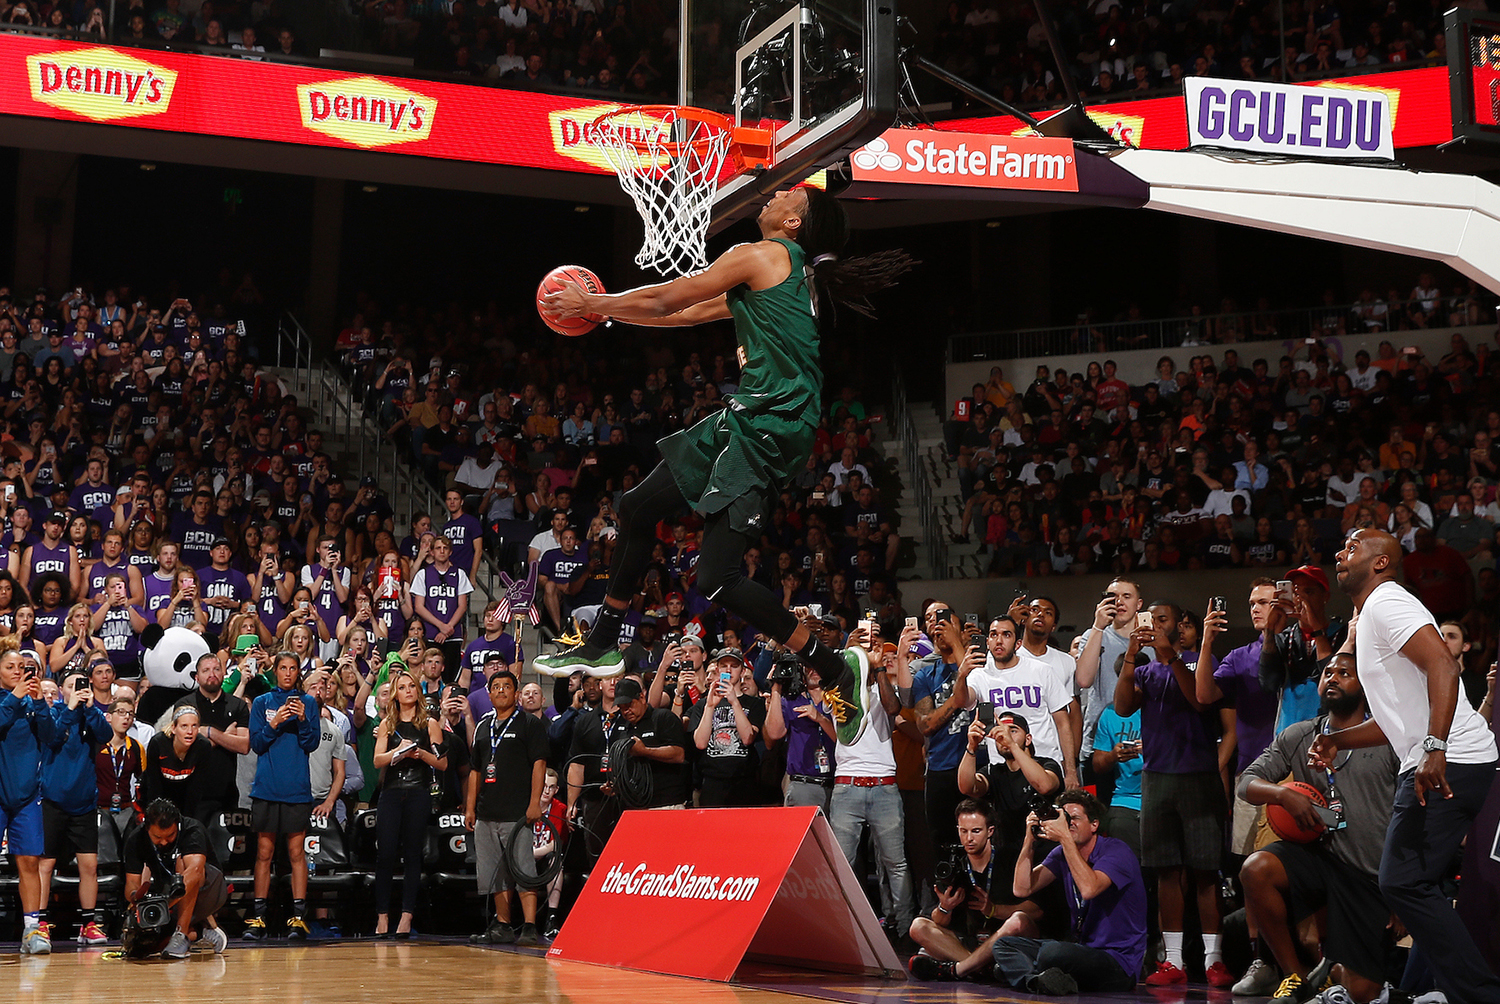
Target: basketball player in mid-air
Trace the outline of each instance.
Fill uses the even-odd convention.
[[[741,574],[741,558],[769,523],[771,505],[809,457],[822,410],[818,323],[830,298],[868,315],[868,294],[886,286],[913,264],[905,252],[893,251],[843,261],[838,257],[848,238],[848,221],[836,198],[821,189],[805,185],[775,194],[757,217],[763,240],[733,247],[702,272],[616,294],[590,294],[572,283],[544,297],[543,310],[555,320],[594,314],[639,325],[686,326],[733,318],[741,368],[740,389],[727,400],[725,408],[658,442],[663,462],[622,498],[619,514],[622,524],[605,601],[586,640],[571,649],[534,660],[539,671],[560,677],[578,670],[600,677],[624,672],[617,640],[637,581],[648,565],[659,521],[692,511],[704,519],[696,581],[702,593],[798,654],[838,696],[835,705],[841,738],[851,742],[862,732],[869,662],[858,647],[836,653],[820,643],[768,589]]]

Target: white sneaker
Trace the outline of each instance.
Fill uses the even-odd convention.
[[[1232,986],[1232,995],[1239,996],[1266,997],[1271,995],[1280,983],[1281,976],[1277,967],[1260,959],[1255,959],[1250,965],[1243,977]]]
[[[200,934],[200,942],[212,947],[215,954],[222,954],[227,950],[228,939],[223,930],[218,928],[205,928]]]
[[[46,930],[39,926],[32,929],[23,936],[21,947],[21,954],[40,955],[49,955],[51,951],[51,944]]]
[[[1318,998],[1319,1004],[1356,1004],[1348,990],[1341,985],[1336,984],[1321,992]]]

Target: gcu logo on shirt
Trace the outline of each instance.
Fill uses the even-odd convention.
[[[1042,691],[1040,686],[1012,686],[991,688],[988,695],[989,701],[999,707],[1010,709],[1037,708],[1042,705]]]

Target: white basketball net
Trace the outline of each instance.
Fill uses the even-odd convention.
[[[685,274],[707,266],[705,243],[716,192],[732,136],[729,129],[715,123],[680,115],[671,107],[631,108],[597,121],[594,139],[619,177],[623,190],[629,194],[645,224],[645,239],[635,261],[641,268],[653,268],[663,274]]]

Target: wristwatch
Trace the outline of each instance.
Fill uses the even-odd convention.
[[[1447,742],[1432,735],[1427,735],[1422,742],[1422,751],[1429,752],[1437,751],[1446,752],[1448,746]]]

